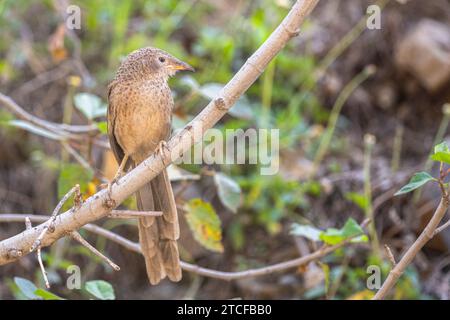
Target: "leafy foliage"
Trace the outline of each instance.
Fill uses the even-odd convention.
[[[218,190],[218,195],[222,203],[229,209],[234,213],[236,213],[241,201],[241,190],[239,185],[232,179],[228,176],[224,174],[219,172],[214,175],[214,179]]]
[[[18,277],[14,277],[14,282],[20,291],[26,299],[37,300],[63,300],[62,298],[46,290],[39,288],[38,288],[30,281],[26,279]]]
[[[90,281],[86,282],[85,287],[86,291],[93,295],[95,297],[101,300],[114,300],[115,298],[114,290],[111,284],[103,280],[92,280],[94,281]]]
[[[184,206],[187,213],[185,216],[189,226],[196,240],[207,249],[217,252],[223,252],[223,246],[221,242],[222,237],[221,224],[220,220],[211,204],[203,201],[200,199],[196,198],[191,200]]]
[[[298,236],[302,236],[307,238],[313,241],[322,241],[329,245],[335,245],[343,242],[349,239],[353,242],[367,242],[368,240],[367,236],[364,233],[364,231],[360,225],[353,219],[349,218],[341,229],[329,228],[324,231],[322,231],[314,227],[308,225],[292,224],[291,234]]]
[[[431,175],[425,172],[420,172],[415,174],[414,175],[411,179],[408,184],[404,186],[398,191],[393,195],[399,195],[407,193],[419,188],[428,182],[436,180]]]

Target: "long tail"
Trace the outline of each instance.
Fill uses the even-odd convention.
[[[152,286],[158,283],[167,276],[172,281],[178,281],[182,278],[177,241],[179,237],[179,227],[177,211],[173,193],[167,172],[166,169],[136,193],[138,209],[144,211],[162,211],[164,215],[157,217],[151,217],[139,218],[139,237],[141,246],[145,260],[148,278]]]

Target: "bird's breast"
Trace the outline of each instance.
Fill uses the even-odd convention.
[[[115,135],[120,145],[124,150],[128,154],[136,161],[141,161],[150,155],[158,146],[162,140],[167,140],[171,129],[171,115],[173,107],[173,100],[170,89],[166,83],[146,81],[127,88],[121,96],[119,105],[116,106],[117,110],[115,129]]]

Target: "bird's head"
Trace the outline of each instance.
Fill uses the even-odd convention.
[[[165,51],[156,48],[146,47],[134,51],[127,56],[119,68],[117,76],[122,78],[135,79],[167,79],[179,71],[194,71],[194,68],[188,64],[174,57]]]

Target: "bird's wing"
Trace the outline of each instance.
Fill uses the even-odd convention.
[[[111,94],[114,88],[115,84],[113,81],[108,87],[108,98],[107,121],[107,130],[111,149],[116,159],[119,164],[121,163],[124,156],[124,152],[117,140],[114,134],[114,130],[115,122],[117,111],[112,99],[111,98]]]

